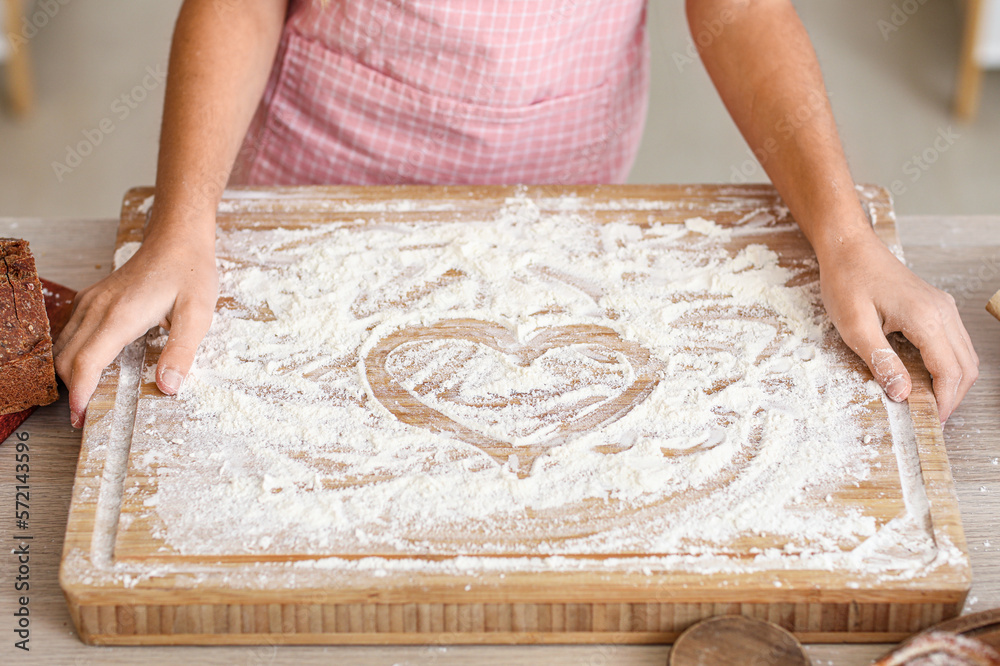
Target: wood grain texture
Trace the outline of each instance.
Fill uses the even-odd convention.
[[[507,624],[513,604],[371,604],[301,605],[272,603],[216,605],[194,604],[170,606],[100,605],[81,607],[80,625],[91,643],[107,645],[174,644],[398,644],[639,643],[670,643],[691,626],[706,619],[738,614],[764,621],[774,604],[752,604],[734,608],[732,604],[561,604],[535,605],[537,620],[515,627]],[[833,624],[822,628],[820,617],[852,617],[865,611],[867,606],[855,604],[830,605],[819,603],[802,605],[800,622],[776,624],[794,632],[801,642],[851,643],[897,641],[913,634],[911,629],[845,632]],[[669,615],[674,619],[649,627],[637,618],[650,613]],[[940,605],[932,615],[954,615],[959,609]],[[425,606],[426,624],[420,623],[418,606]],[[436,627],[429,617],[436,613],[442,618]]]
[[[84,436],[65,544],[61,581],[80,635],[88,641],[112,644],[167,643],[358,643],[667,642],[695,621],[718,614],[739,613],[776,622],[808,641],[891,641],[959,612],[969,585],[969,570],[963,562],[945,565],[926,578],[885,583],[831,572],[801,571],[769,572],[767,576],[613,572],[609,575],[569,573],[450,576],[343,576],[331,588],[329,578],[302,576],[294,588],[274,580],[252,588],[226,586],[227,574],[242,563],[193,561],[189,572],[127,580],[111,570],[128,571],[128,560],[154,560],[163,543],[148,542],[130,551],[128,542],[118,541],[113,553],[100,551],[108,536],[93,533],[107,450],[88,437],[92,425]],[[223,228],[249,216],[260,228],[310,223],[317,217],[354,220],[365,203],[397,198],[426,202],[428,209],[449,202],[470,218],[496,208],[513,188],[346,188],[291,189],[272,199],[232,198],[218,220]],[[646,223],[651,215],[666,223],[702,215],[724,224],[747,224],[747,213],[764,208],[786,216],[770,187],[656,187],[528,188],[528,195],[538,199],[567,193],[591,201],[626,198],[663,201],[662,209],[628,213]],[[911,408],[917,429],[924,486],[931,501],[930,530],[962,548],[964,543],[947,460],[926,373],[918,373],[919,359],[909,358],[915,384]],[[862,196],[879,234],[888,244],[897,244],[891,209],[884,193],[867,189]],[[104,377],[87,416],[89,425],[113,414],[119,368],[113,367]],[[138,189],[126,197],[118,243],[138,240],[143,218],[136,210],[150,191]],[[880,488],[870,488],[854,497],[859,505],[891,517],[900,507],[898,495],[879,508],[875,498]],[[782,250],[783,261],[803,261],[810,254],[801,236]],[[406,219],[407,212],[380,214],[380,218]],[[886,475],[889,490],[899,485]]]
[[[771,666],[810,666],[810,661],[798,640],[791,634],[776,624],[764,620],[738,615],[723,615],[706,620],[694,625],[681,634],[674,643],[669,657],[668,666],[698,666],[710,664],[714,666],[740,666],[765,663]]]

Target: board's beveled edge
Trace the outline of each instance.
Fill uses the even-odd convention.
[[[124,479],[124,468],[120,477],[106,478],[109,458],[106,452],[116,433],[116,424],[131,432],[134,427],[134,420],[117,424],[115,420],[115,408],[120,406],[115,389],[129,378],[123,369],[132,353],[145,345],[145,335],[126,347],[103,372],[88,407],[74,481],[58,578],[60,586],[68,603],[72,619],[79,632],[83,621],[82,610],[88,607],[82,601],[94,586],[94,578],[107,577],[107,568],[97,562],[103,558],[111,563],[112,553],[99,553],[98,513],[104,482],[119,483]],[[120,596],[123,585],[119,580],[114,586],[103,586]],[[137,374],[134,379],[142,381],[140,369],[135,367]],[[117,527],[118,514],[112,523]],[[127,456],[122,462],[127,466]],[[76,566],[79,570],[71,571]]]
[[[931,529],[939,548],[952,546],[961,553],[961,562],[949,564],[955,569],[955,575],[964,583],[965,591],[962,597],[963,603],[972,585],[972,570],[954,483],[930,375],[920,359],[918,351],[910,343],[904,343],[901,350],[901,356],[911,377],[911,392],[907,401],[916,438],[918,459],[929,505]],[[943,536],[948,543],[939,543]]]
[[[72,619],[79,633],[81,627],[80,606],[80,597],[89,587],[79,581],[86,577],[69,573],[68,564],[74,552],[90,552],[93,540],[94,520],[103,474],[103,459],[98,461],[91,446],[81,445],[74,478],[58,577],[60,586],[68,602]],[[114,400],[110,392],[120,376],[121,362],[116,358],[103,374],[88,409],[87,419],[84,425],[83,434],[92,429],[105,418],[111,418]],[[92,465],[99,467],[101,474],[81,473]]]

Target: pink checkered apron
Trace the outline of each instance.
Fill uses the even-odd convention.
[[[634,159],[645,119],[649,70],[645,23],[645,0],[328,0],[292,0],[275,67],[238,159],[232,182],[263,185],[432,183],[437,184],[582,183],[623,182]]]

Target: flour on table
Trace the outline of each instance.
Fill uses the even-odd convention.
[[[733,568],[734,539],[764,534],[778,547],[755,553],[760,565],[905,569],[906,558],[881,557],[891,536],[908,535],[904,518],[887,535],[859,505],[837,506],[826,499],[839,488],[871,480],[879,446],[893,446],[894,435],[862,426],[873,411],[891,409],[878,386],[832,351],[836,333],[822,314],[816,282],[797,283],[798,271],[763,245],[732,243],[739,233],[699,217],[680,224],[595,223],[572,204],[544,214],[535,202],[518,196],[498,213],[473,222],[335,223],[307,228],[221,231],[217,246],[221,276],[221,307],[177,398],[139,400],[131,463],[155,480],[156,491],[144,504],[166,546],[186,556],[243,552],[293,553],[333,567],[410,566],[381,556],[448,555],[517,566],[576,568],[580,554],[610,555],[609,563],[656,554],[681,567]],[[406,424],[369,382],[364,357],[401,329],[432,331],[439,323],[468,321],[501,327],[511,339],[507,346],[430,334],[396,346],[385,355],[384,370],[406,395],[469,432],[506,444],[510,455],[501,459],[451,431]],[[559,331],[581,326],[609,332],[609,344],[568,338],[526,357],[518,354]],[[627,402],[638,373],[636,358],[647,358],[657,381],[639,401]],[[597,423],[567,436],[560,427],[590,418]],[[314,560],[332,552],[371,557],[358,560]],[[612,404],[632,404],[622,415],[607,407]],[[543,451],[527,464],[529,450]]]

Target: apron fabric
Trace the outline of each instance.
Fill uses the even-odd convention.
[[[235,166],[231,183],[264,185],[355,184],[540,184],[623,183],[638,149],[647,107],[649,58],[645,24],[646,0],[331,0],[292,0],[274,69]]]

